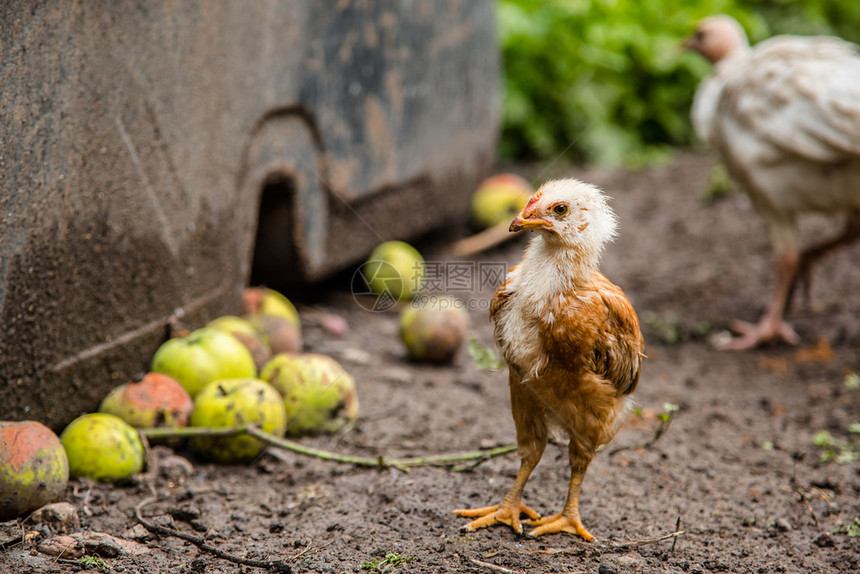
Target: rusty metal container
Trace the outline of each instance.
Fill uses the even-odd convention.
[[[5,3],[0,14],[0,419],[38,419],[58,429],[79,413],[94,409],[109,388],[146,369],[172,315],[181,315],[191,326],[237,308],[241,290],[252,280],[270,282],[317,281],[361,259],[381,240],[412,237],[464,212],[472,186],[489,170],[494,156],[499,110],[497,53],[491,0],[387,1],[134,2],[49,0]]]

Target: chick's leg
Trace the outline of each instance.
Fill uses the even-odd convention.
[[[579,501],[584,475],[593,453],[576,453],[571,446],[571,476],[568,493],[567,500],[563,509],[560,513],[531,522],[538,527],[530,531],[529,535],[534,537],[549,533],[568,532],[579,536],[589,543],[595,539],[582,524],[579,509]]]
[[[519,471],[513,486],[499,504],[475,509],[457,509],[452,512],[464,517],[478,517],[461,528],[465,531],[471,531],[500,522],[510,526],[520,535],[523,531],[520,515],[525,513],[531,520],[539,519],[539,514],[522,502],[522,494],[526,483],[531,473],[539,461],[543,450],[543,446],[536,453],[536,457],[524,457]]]
[[[542,418],[533,414],[539,411],[534,397],[512,370],[510,377],[512,411],[517,433],[518,451],[521,457],[521,465],[513,486],[497,505],[474,509],[459,509],[452,512],[464,517],[477,518],[463,527],[464,531],[470,531],[499,522],[509,525],[519,534],[523,531],[520,515],[525,514],[532,520],[539,519],[539,514],[522,502],[522,495],[527,481],[542,457],[548,438],[548,430]]]

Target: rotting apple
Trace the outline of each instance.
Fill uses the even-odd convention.
[[[299,327],[284,317],[277,315],[259,313],[248,316],[247,320],[253,327],[264,342],[270,349],[270,357],[279,353],[301,352],[302,348],[302,340],[301,331]]]
[[[194,427],[226,428],[244,424],[256,423],[262,431],[283,438],[287,421],[283,400],[279,393],[269,384],[261,380],[253,378],[237,378],[213,381],[206,385],[195,398],[191,420]],[[204,456],[216,462],[228,464],[252,461],[267,445],[255,437],[243,434],[230,437],[198,437],[193,440],[194,447]]]
[[[505,173],[493,176],[483,181],[473,195],[471,202],[471,219],[474,226],[479,229],[485,229],[500,223],[512,220],[525,206],[529,198],[534,192],[534,188],[523,178],[517,175]]]
[[[192,398],[209,382],[220,379],[252,377],[256,377],[256,367],[250,351],[236,338],[220,330],[209,327],[203,327],[192,332],[184,337],[171,339],[162,344],[153,357],[151,370],[171,376],[181,384]]]
[[[209,327],[214,328],[225,332],[235,337],[248,349],[252,356],[258,371],[272,355],[272,351],[268,343],[254,325],[248,320],[236,316],[228,315],[217,318],[206,325]]]
[[[120,385],[112,390],[101,402],[99,412],[116,415],[135,428],[167,427],[172,428],[185,427],[188,423],[193,406],[192,398],[177,380],[162,373],[150,372],[139,381],[134,381]]]
[[[0,521],[11,519],[59,499],[65,491],[69,476],[69,465],[65,451],[58,437],[49,428],[36,421],[0,421]]]
[[[290,300],[278,291],[264,287],[250,287],[245,290],[242,297],[244,310],[242,315],[249,316],[258,314],[278,316],[288,320],[300,329],[301,323],[300,317],[295,307]]]
[[[337,361],[327,356],[309,353],[305,354],[277,354],[266,364],[261,372],[261,378],[269,382],[283,397],[288,421],[287,434],[297,436],[326,432],[332,433],[355,421],[358,415],[359,405],[354,379]]]
[[[400,323],[400,336],[410,358],[419,361],[439,363],[450,363],[454,359],[464,340],[470,323],[468,314],[462,301],[453,297],[436,295],[419,298],[401,312]]]
[[[361,269],[370,290],[380,296],[386,296],[399,301],[412,299],[420,290],[425,276],[426,270],[424,258],[416,248],[402,241],[388,241],[377,246],[371,253]]]
[[[137,430],[117,416],[106,413],[93,413],[80,416],[71,422],[59,436],[68,458],[70,475],[73,479],[83,477],[102,482],[122,482],[143,470],[145,459],[145,449]]]

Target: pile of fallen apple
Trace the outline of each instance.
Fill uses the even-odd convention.
[[[356,420],[359,406],[354,378],[331,357],[302,352],[301,319],[295,307],[285,296],[268,288],[248,288],[243,295],[243,316],[222,316],[203,327],[167,340],[153,355],[149,372],[139,380],[118,386],[103,399],[97,412],[76,417],[59,436],[37,421],[0,422],[0,521],[11,518],[61,498],[69,478],[84,477],[101,482],[121,482],[144,470],[146,450],[138,429],[195,427],[226,428],[251,424],[276,437],[334,433]],[[464,341],[469,322],[463,302],[440,293],[418,297],[425,274],[425,261],[419,252],[407,243],[392,241],[379,245],[368,258],[368,287],[375,293],[400,301],[400,337],[411,360],[439,363],[451,362]],[[473,200],[473,223],[484,229],[514,216],[525,203],[530,191],[527,183],[510,176],[497,176],[478,189]],[[232,436],[198,436],[192,439],[193,448],[203,457],[219,463],[231,464],[252,461],[267,445],[251,435],[239,434]]]
[[[37,421],[0,422],[0,519],[10,518],[57,499],[64,491],[68,478],[84,477],[101,482],[120,482],[144,470],[145,447],[138,429],[194,427],[223,428],[252,424],[277,437],[333,432],[356,420],[359,408],[354,379],[332,357],[302,352],[300,317],[292,303],[278,292],[263,288],[250,288],[244,294],[244,316],[223,316],[198,329],[166,341],[153,355],[150,371],[139,380],[118,386],[103,399],[97,412],[76,417],[59,436]],[[241,434],[235,436],[197,437],[191,440],[197,453],[219,463],[239,463],[253,460],[266,445],[252,436]]]

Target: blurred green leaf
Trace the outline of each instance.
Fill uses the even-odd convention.
[[[499,154],[506,159],[553,159],[560,155],[571,161],[639,166],[664,159],[671,146],[687,146],[695,141],[688,115],[696,85],[710,72],[710,65],[697,55],[683,52],[681,44],[702,17],[720,12],[735,16],[747,30],[753,43],[778,33],[835,34],[857,42],[860,38],[860,2],[856,0],[681,0],[497,0],[497,19],[505,69],[504,120]]]

